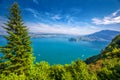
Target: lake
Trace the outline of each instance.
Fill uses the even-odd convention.
[[[36,62],[42,61],[46,61],[50,63],[51,65],[56,64],[67,64],[72,62],[73,61],[77,60],[78,58],[82,60],[86,60],[85,59],[94,55],[96,55],[100,53],[102,49],[104,49],[108,44],[108,42],[100,42],[96,41],[92,42],[86,41],[72,42],[68,41],[68,38],[64,38],[58,37],[60,38],[55,37],[57,38],[34,38],[30,39],[32,40],[33,53],[36,58]],[[6,42],[5,41],[3,38],[0,38],[0,46],[3,45],[5,45]]]

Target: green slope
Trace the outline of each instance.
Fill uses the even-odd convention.
[[[99,60],[103,59],[107,59],[118,58],[120,57],[120,35],[119,35],[115,37],[111,42],[99,55],[93,56],[85,60],[85,61],[87,64],[94,63]]]

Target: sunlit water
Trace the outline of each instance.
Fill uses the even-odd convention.
[[[85,59],[94,55],[96,55],[100,53],[102,49],[104,49],[108,44],[108,42],[94,42],[86,41],[72,42],[68,41],[68,38],[33,38],[31,39],[32,41],[33,53],[36,58],[36,62],[43,61],[43,60],[49,62],[51,64],[62,64],[71,63],[73,61],[78,59],[79,57],[81,60],[85,60]],[[0,38],[0,46],[5,45],[6,41],[2,38]]]

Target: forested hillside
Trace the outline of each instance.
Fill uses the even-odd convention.
[[[116,80],[120,79],[120,35],[116,36],[106,48],[98,55],[88,58],[85,62],[89,65],[89,69],[93,71],[91,72],[96,72],[96,73],[98,77],[98,79],[100,79],[105,80],[103,79],[112,80],[112,79]]]
[[[101,59],[105,59],[103,58],[107,59],[118,58],[120,57],[120,35],[119,35],[117,36],[116,36],[106,48],[98,55],[88,58],[85,62],[89,64],[97,61]]]

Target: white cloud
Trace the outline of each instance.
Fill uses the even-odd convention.
[[[66,15],[67,22],[70,24],[74,22],[76,21],[73,19],[74,18],[69,15]]]
[[[37,33],[51,33],[66,34],[79,35],[83,35],[92,33],[100,30],[98,29],[94,26],[90,25],[86,24],[88,25],[85,24],[85,26],[80,26],[80,24],[79,23],[74,25],[73,23],[69,24],[71,23],[66,24],[68,23],[64,24],[66,23],[58,24],[52,24],[40,23],[42,22],[36,23],[26,22],[25,24],[28,28],[30,32]],[[2,24],[6,22],[6,19],[2,17],[0,17],[1,22],[0,23]],[[2,31],[6,32],[4,30],[0,28],[0,32],[4,32]],[[30,10],[32,11],[31,8]]]
[[[100,30],[96,28],[93,26],[89,26],[91,25],[87,26],[80,26],[78,25],[74,26],[76,25],[72,26],[65,24],[52,24],[38,23],[26,23],[26,24],[28,27],[30,31],[30,32],[37,33],[51,33],[66,34],[79,35],[83,35],[92,33]]]
[[[33,0],[34,3],[39,4],[38,0]]]
[[[102,30],[108,29],[112,30],[116,30],[120,31],[120,30],[119,26],[115,27],[116,26],[111,26],[107,27],[103,26],[100,27],[94,26],[88,23],[84,22],[79,22],[75,21],[77,22],[71,22],[71,21],[67,23],[51,23],[53,24],[38,22],[39,23],[31,22],[33,23],[29,22],[26,22],[25,25],[28,26],[29,31],[35,33],[51,33],[66,34],[79,35],[83,35],[92,33]],[[2,24],[4,23],[8,20],[7,19],[0,16],[0,26],[4,25]],[[1,29],[0,27],[0,33],[1,33],[5,32],[2,27]]]
[[[120,23],[120,15],[117,14],[120,12],[120,9],[118,10],[110,15],[111,16],[107,16],[102,19],[98,18],[93,18],[92,20],[94,24],[98,25],[103,24],[103,25],[116,24]]]
[[[116,16],[120,11],[120,10],[119,8],[116,12],[112,13],[112,16]]]
[[[52,15],[51,19],[56,20],[60,20],[62,17],[59,15],[57,14],[53,16]]]
[[[24,10],[31,12],[34,17],[39,19],[40,15],[41,14],[37,11],[31,8],[27,8]]]

